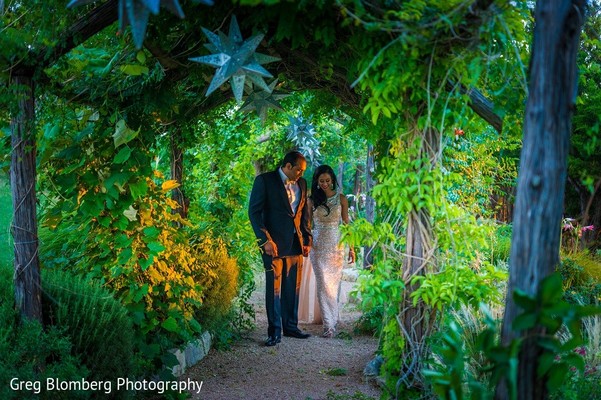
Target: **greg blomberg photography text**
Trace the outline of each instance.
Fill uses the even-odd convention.
[[[162,381],[134,380],[127,378],[119,378],[115,381],[89,381],[85,379],[73,380],[62,380],[58,378],[48,378],[45,380],[21,380],[17,377],[10,380],[10,388],[14,391],[23,391],[32,392],[39,395],[43,390],[48,392],[57,391],[89,391],[102,392],[108,395],[114,391],[150,391],[162,394],[168,391],[172,391],[180,393],[185,392],[200,393],[203,383],[189,379],[180,381]]]

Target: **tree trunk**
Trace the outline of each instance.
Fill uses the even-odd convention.
[[[375,171],[374,149],[373,145],[368,145],[365,176],[366,182],[365,192],[366,196],[365,203],[365,217],[367,221],[373,224],[375,220],[375,201],[371,195],[371,191],[375,185],[374,175]],[[364,246],[364,253],[363,268],[365,269],[370,268],[373,263],[373,246]]]
[[[427,272],[431,272],[431,268],[435,263],[431,237],[432,231],[429,213],[424,209],[413,211],[408,215],[406,252],[408,256],[403,258],[402,271],[402,278],[406,286],[404,291],[399,314],[400,326],[405,340],[404,361],[405,365],[401,371],[404,383],[408,387],[420,387],[421,383],[424,358],[427,344],[425,338],[430,335],[435,316],[432,308],[426,306],[421,300],[414,306],[411,295],[419,287],[410,283],[413,277],[417,275],[423,275]]]
[[[524,400],[547,398],[546,381],[537,375],[538,359],[541,350],[535,343],[537,335],[542,334],[540,327],[528,332],[516,332],[512,330],[512,322],[519,312],[512,295],[517,288],[534,297],[537,292],[541,280],[553,272],[559,260],[560,233],[567,168],[567,161],[572,112],[577,88],[576,57],[580,32],[583,22],[585,0],[539,0],[536,5],[535,26],[531,64],[529,91],[524,127],[523,149],[521,153],[510,260],[510,277],[501,339],[506,345],[519,334],[526,340],[519,356],[517,399]],[[496,399],[509,399],[507,387],[504,382],[497,387]]]
[[[435,316],[435,310],[420,301],[414,306],[412,296],[419,286],[411,284],[412,279],[416,276],[435,271],[437,263],[434,254],[435,250],[430,215],[426,208],[414,208],[407,216],[406,241],[405,254],[402,261],[402,277],[405,287],[398,317],[405,342],[403,358],[404,362],[402,379],[407,387],[421,387],[423,383],[423,362],[427,353],[427,344],[426,339],[431,333]],[[431,165],[424,165],[420,167],[433,169],[438,166],[441,155],[441,138],[439,132],[432,128],[423,132],[420,138],[414,139],[421,141],[421,151],[415,156],[419,159],[427,158]],[[418,132],[417,127],[413,131]]]
[[[38,255],[38,245],[36,203],[36,150],[34,98],[34,85],[30,74],[14,74],[12,80],[12,84],[18,94],[18,114],[11,119],[11,137],[12,149],[10,174],[12,198],[14,211],[11,229],[14,241],[14,282],[16,307],[22,319],[26,319],[42,321],[40,274]]]
[[[180,186],[172,190],[172,199],[177,202],[180,206],[177,210],[172,210],[173,213],[178,213],[182,218],[187,219],[188,215],[188,210],[189,200],[185,195],[183,189],[183,175],[184,153],[181,147],[182,139],[180,130],[177,128],[171,131],[170,139],[171,143],[171,179],[176,180],[180,185]]]
[[[361,178],[365,173],[365,169],[363,164],[357,164],[355,171],[353,186],[353,202],[352,204],[358,211],[359,207],[359,197],[362,192],[362,182]]]
[[[504,223],[511,223],[513,218],[513,209],[514,205],[512,199],[515,195],[515,188],[510,185],[504,185],[493,193],[490,197],[490,206],[494,211],[494,216],[495,220]]]

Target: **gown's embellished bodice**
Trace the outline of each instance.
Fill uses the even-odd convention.
[[[341,211],[340,196],[338,193],[327,199],[327,204],[329,208],[329,212],[323,205],[313,211],[313,227],[314,245],[313,249],[317,251],[321,251],[326,249],[330,251],[337,246],[340,239],[340,232],[339,227],[341,219]]]

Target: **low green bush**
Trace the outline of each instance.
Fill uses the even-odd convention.
[[[601,281],[596,273],[600,263],[590,256],[582,252],[562,256],[557,271],[562,275],[563,285],[566,300],[575,304],[597,304],[601,299]]]
[[[90,371],[90,379],[98,381],[115,380],[120,377],[134,377],[134,333],[132,323],[124,306],[114,299],[110,292],[97,283],[84,277],[65,271],[51,269],[42,271],[44,315],[49,324],[63,328],[71,338],[74,353],[78,355]]]
[[[200,275],[195,278],[203,287],[203,300],[201,305],[195,313],[195,318],[199,321],[203,328],[208,330],[213,334],[218,346],[227,346],[235,335],[229,324],[234,317],[232,308],[234,300],[238,293],[239,270],[235,259],[229,256],[224,242],[219,239],[211,239],[206,235],[195,235],[191,240],[191,246],[197,256],[197,262],[203,265]]]
[[[61,381],[77,381],[83,379],[88,379],[89,371],[78,359],[73,352],[69,336],[59,327],[51,326],[44,329],[38,321],[25,321],[19,324],[17,313],[14,308],[14,292],[12,276],[13,272],[11,268],[5,264],[0,264],[0,399],[85,399],[90,397],[91,393],[87,392],[47,390],[47,379],[57,379]],[[30,382],[31,390],[25,390],[25,382]]]
[[[601,282],[601,257],[592,255],[585,251],[581,251],[569,255],[564,258],[572,260],[577,264],[593,279],[597,282]]]

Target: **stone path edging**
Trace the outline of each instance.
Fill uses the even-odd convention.
[[[185,373],[187,368],[196,364],[206,356],[211,348],[212,342],[211,336],[209,332],[204,332],[201,337],[187,344],[184,350],[177,349],[171,350],[178,360],[179,364],[172,368],[172,372],[174,376],[179,377]]]

